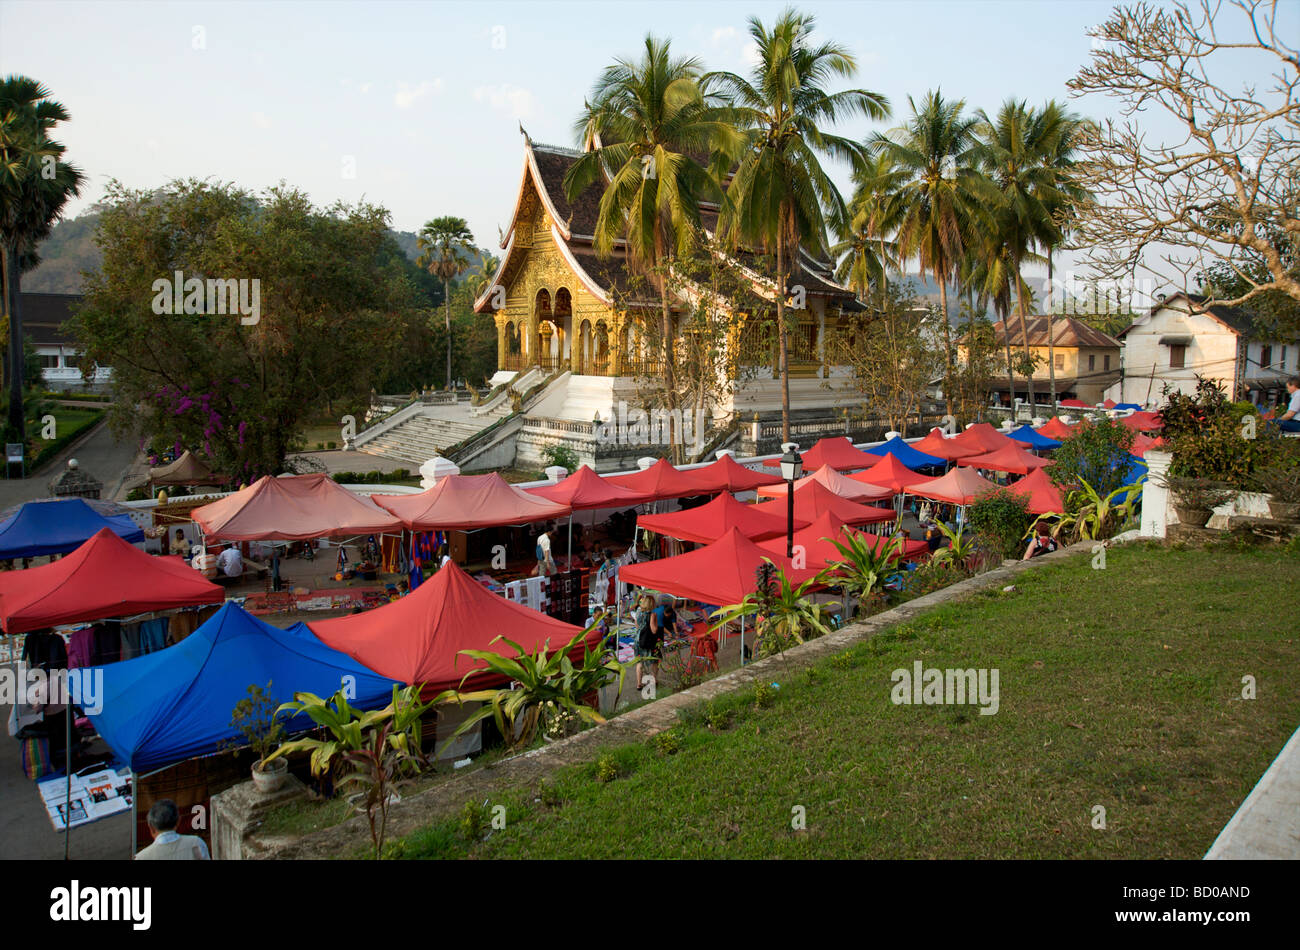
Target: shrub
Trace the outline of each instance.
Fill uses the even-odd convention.
[[[1133,459],[1130,454],[1135,434],[1119,421],[1101,418],[1080,424],[1078,431],[1053,452],[1055,464],[1047,470],[1053,482],[1061,487],[1075,487],[1086,481],[1103,497],[1124,485],[1128,480],[1128,468]]]
[[[774,704],[776,700],[777,696],[778,685],[761,681],[756,684],[754,694],[755,705],[759,708],[765,708]]]
[[[681,747],[681,738],[679,734],[676,730],[669,730],[658,734],[654,738],[654,744],[657,751],[663,755],[672,755],[677,753]]]
[[[547,467],[556,466],[561,466],[571,473],[575,471],[580,465],[579,459],[575,451],[569,447],[557,442],[547,446],[541,451]]]
[[[1011,487],[995,489],[978,497],[969,509],[968,521],[972,529],[991,549],[1005,558],[1015,558],[1020,554],[1023,546],[1021,541],[1027,529],[1037,519],[1026,509],[1030,496]]]
[[[608,754],[604,754],[598,760],[596,764],[596,776],[599,781],[603,783],[608,783],[618,777],[619,771],[618,766],[613,757]]]

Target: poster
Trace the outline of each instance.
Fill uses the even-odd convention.
[[[56,831],[64,831],[70,814],[71,827],[75,828],[131,809],[133,792],[129,767],[112,764],[94,766],[92,771],[72,775],[70,800],[68,794],[68,782],[64,775],[49,776],[37,784],[52,825]]]

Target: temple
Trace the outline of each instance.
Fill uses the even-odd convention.
[[[491,381],[494,386],[509,382],[519,373],[571,373],[569,404],[558,406],[560,417],[590,420],[595,412],[636,391],[636,379],[659,376],[663,366],[660,345],[647,343],[658,331],[662,305],[653,287],[639,292],[636,273],[620,245],[606,258],[597,257],[593,244],[602,189],[595,184],[571,203],[565,196],[562,180],[581,152],[538,144],[526,139],[521,179],[510,223],[502,238],[503,257],[497,273],[475,305],[476,313],[493,315],[498,333],[498,372]],[[858,306],[853,292],[833,281],[830,261],[819,261],[804,253],[787,282],[792,289],[802,288],[799,325],[788,341],[792,409],[824,409],[838,401],[822,382],[837,371],[827,362],[826,334],[844,310]],[[720,422],[738,412],[780,411],[775,334],[753,330],[775,312],[739,315],[727,340],[728,364],[748,369],[737,373],[732,399],[710,407],[712,418]],[[756,292],[772,301],[776,283],[741,254],[734,255],[752,276]],[[672,303],[675,314],[683,313],[689,305],[689,290]],[[716,208],[700,208],[707,231],[716,221]],[[651,333],[639,332],[650,321]]]

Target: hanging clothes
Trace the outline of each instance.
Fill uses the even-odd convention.
[[[67,645],[61,635],[50,632],[34,632],[26,635],[23,648],[23,662],[30,668],[39,668],[47,672],[68,668],[68,656]]]
[[[91,658],[93,650],[92,633],[92,628],[85,627],[74,631],[71,635],[67,646],[68,658],[68,668],[73,669],[91,666]]]
[[[420,562],[417,558],[411,568],[409,576],[409,587],[412,592],[423,582],[424,578]]]
[[[120,625],[116,623],[97,624],[93,629],[92,640],[93,644],[91,665],[98,666],[118,662],[121,657],[121,640]]]
[[[120,659],[124,661],[133,658],[141,654],[139,636],[141,623],[136,622],[120,624]]]
[[[167,617],[161,617],[141,623],[139,629],[139,647],[141,655],[156,652],[165,648],[171,620]]]
[[[381,570],[385,573],[406,573],[400,566],[402,558],[402,541],[400,536],[385,535],[381,539],[381,554],[380,558]]]

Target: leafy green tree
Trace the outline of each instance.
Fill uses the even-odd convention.
[[[846,47],[834,42],[812,43],[815,17],[788,9],[780,14],[770,30],[756,17],[749,18],[749,32],[757,48],[757,61],[747,79],[726,71],[708,75],[732,102],[735,122],[748,135],[748,143],[728,187],[729,202],[719,218],[719,235],[726,241],[760,247],[775,256],[778,371],[781,379],[783,441],[790,441],[787,303],[790,275],[798,265],[802,248],[826,253],[828,228],[840,234],[849,232],[849,214],[842,196],[822,165],[822,157],[842,159],[860,165],[865,153],[860,144],[826,130],[826,126],[857,115],[878,120],[889,116],[889,100],[882,94],[858,88],[829,92],[824,86],[831,77],[853,77],[857,63]]]
[[[978,120],[964,114],[964,102],[945,100],[937,90],[927,94],[919,106],[909,98],[912,113],[903,126],[887,135],[874,135],[868,144],[873,152],[887,155],[906,177],[898,199],[903,208],[896,236],[901,257],[917,259],[922,272],[929,272],[938,283],[945,348],[946,376],[954,371],[954,358],[949,319],[948,288],[971,244],[985,222],[984,206],[992,201],[991,188],[978,166],[979,148],[974,132]]]
[[[862,167],[854,171],[855,192],[848,206],[850,216],[847,229],[840,234],[841,240],[830,251],[839,262],[836,271],[836,278],[855,291],[860,298],[866,298],[872,290],[886,287],[890,268],[901,270],[897,243],[889,238],[897,231],[903,208],[899,196],[906,175],[895,166],[890,156],[880,153],[865,157]]]
[[[419,235],[418,244],[422,253],[417,263],[442,280],[445,300],[445,328],[447,336],[446,375],[446,389],[452,389],[451,306],[450,282],[466,269],[466,256],[474,251],[473,236],[465,219],[444,215],[426,222]]]
[[[9,386],[8,439],[24,441],[25,431],[23,404],[23,333],[20,296],[21,274],[39,263],[34,246],[48,235],[52,226],[61,216],[68,199],[78,195],[85,176],[74,166],[62,159],[66,148],[49,136],[58,123],[70,119],[66,108],[51,99],[49,90],[34,79],[13,74],[0,81],[0,292],[6,314],[5,325],[8,331],[8,382]]]
[[[701,201],[722,202],[724,197],[717,168],[707,169],[696,156],[722,156],[736,152],[740,140],[717,101],[700,87],[701,67],[697,58],[673,58],[669,43],[647,35],[640,60],[618,59],[603,72],[575,129],[587,149],[566,174],[563,187],[571,201],[599,181],[604,188],[599,207],[594,246],[597,254],[608,258],[622,239],[631,259],[656,286],[660,296],[665,395],[670,411],[677,408],[676,354],[669,275],[673,260],[689,255],[701,235]],[[680,438],[673,438],[674,452],[680,453]]]
[[[101,271],[89,277],[85,301],[69,327],[85,351],[87,364],[113,366],[116,401],[111,418],[121,432],[140,425],[148,438],[202,450],[217,469],[240,481],[282,472],[305,419],[330,400],[359,408],[367,404],[371,387],[405,356],[404,342],[421,319],[416,291],[393,252],[385,209],[365,204],[315,208],[304,193],[281,185],[259,196],[232,186],[190,180],[174,182],[161,193],[131,191],[115,181],[110,184],[98,239],[105,254]],[[160,292],[180,271],[185,280],[199,280],[210,296],[215,281],[243,280],[249,292],[260,287],[260,317],[215,313],[205,294],[196,294],[202,313],[167,313],[171,289]]]
[[[1128,483],[1128,471],[1135,458],[1129,454],[1135,434],[1119,421],[1107,418],[1093,418],[1080,424],[1075,432],[1053,454],[1054,464],[1047,470],[1053,482],[1063,488],[1075,488],[1086,482],[1103,498]]]

